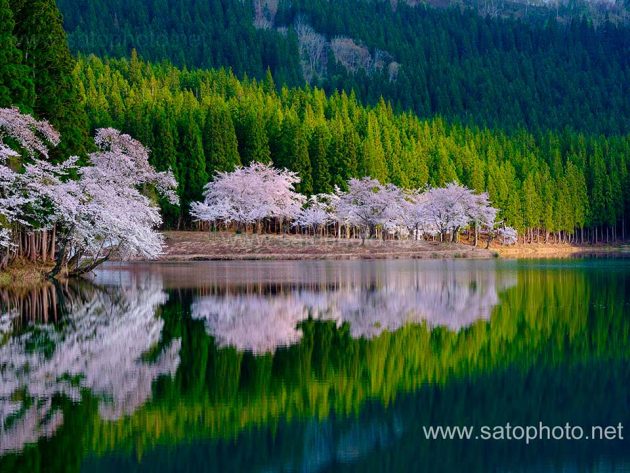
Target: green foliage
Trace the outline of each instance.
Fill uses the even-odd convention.
[[[233,171],[236,166],[240,165],[240,157],[238,153],[238,144],[235,130],[231,115],[225,104],[221,101],[216,101],[208,107],[205,123],[203,141],[206,160],[206,170],[209,176],[213,176],[216,172]]]
[[[12,5],[15,21],[15,33],[20,49],[24,53],[25,63],[31,69],[35,91],[34,112],[38,118],[47,119],[62,135],[62,142],[53,153],[55,157],[66,157],[70,154],[82,154],[86,152],[87,135],[85,110],[81,107],[72,74],[76,60],[71,56],[68,46],[61,16],[54,0],[36,0],[32,1],[12,0]]]
[[[301,18],[329,40],[346,36],[365,47],[373,59],[378,53],[387,58],[384,66],[349,71],[330,54],[326,73],[316,84],[329,93],[339,90],[355,91],[362,104],[376,104],[384,96],[397,111],[410,110],[422,117],[438,115],[448,120],[513,130],[524,126],[533,132],[568,127],[585,132],[622,133],[630,132],[630,95],[623,85],[630,83],[630,28],[604,22],[596,28],[585,20],[555,21],[556,11],[534,22],[483,17],[467,9],[435,9],[424,6],[411,7],[405,2],[362,0],[281,0],[273,26],[289,29],[255,29],[253,1],[205,0],[59,0],[73,51],[125,58],[135,47],[145,59],[156,62],[166,59],[179,66],[211,68],[230,67],[238,77],[250,76],[264,81],[269,68],[277,85],[300,86],[304,81],[294,26],[297,19]],[[393,76],[389,69],[389,60],[400,65]],[[269,91],[275,83],[267,81]]]
[[[331,184],[330,166],[328,160],[329,134],[327,126],[319,125],[314,130],[311,136],[309,148],[309,154],[311,163],[313,182],[313,193],[329,193],[333,190]]]
[[[270,163],[270,152],[268,139],[264,125],[261,108],[251,105],[238,109],[235,119],[236,128],[236,132],[238,140],[238,149],[242,163],[247,166],[253,162]]]
[[[172,289],[168,299],[156,315],[164,321],[161,340],[155,348],[156,353],[176,338],[181,338],[180,361],[176,374],[154,381],[151,399],[128,414],[116,419],[102,418],[97,405],[108,402],[85,390],[80,402],[61,401],[65,422],[53,435],[19,453],[0,457],[1,472],[76,471],[89,460],[108,455],[133,456],[134,465],[162,447],[202,443],[204,463],[214,441],[230,441],[229,455],[241,452],[247,461],[263,442],[252,442],[250,448],[243,448],[244,437],[265,428],[275,434],[288,426],[336,418],[365,419],[376,405],[388,407],[388,419],[401,403],[412,396],[413,406],[397,421],[419,423],[419,419],[442,418],[451,425],[503,424],[506,418],[525,426],[534,415],[547,425],[561,425],[569,417],[584,425],[624,421],[619,416],[627,402],[630,320],[627,315],[629,277],[627,270],[620,265],[584,261],[571,268],[529,264],[514,271],[502,268],[519,283],[499,293],[500,299],[489,320],[481,319],[459,331],[424,325],[407,325],[394,332],[385,331],[372,339],[352,338],[348,324],[307,320],[300,327],[303,335],[299,343],[259,357],[221,346],[207,332],[204,323],[191,317],[191,304],[199,295],[220,294],[226,289],[223,283],[196,289]],[[411,437],[411,459],[417,454],[419,432]],[[257,291],[252,286],[236,286],[230,290]],[[269,285],[257,289],[270,298]],[[516,444],[507,446],[511,456]],[[291,440],[281,437],[282,445]]]
[[[183,71],[165,63],[153,65],[139,61],[133,68],[128,60],[106,60],[90,57],[80,59],[75,78],[83,93],[82,102],[89,115],[89,127],[116,126],[140,136],[153,150],[152,159],[158,169],[175,168],[184,203],[200,198],[202,188],[212,172],[255,161],[269,162],[296,171],[302,179],[299,190],[306,194],[329,191],[336,185],[342,188],[350,177],[366,175],[407,187],[419,188],[428,184],[438,186],[455,180],[480,191],[487,190],[493,203],[502,210],[499,218],[520,230],[530,229],[529,234],[547,239],[549,232],[574,235],[583,228],[604,225],[620,233],[629,213],[630,136],[595,136],[572,132],[533,134],[522,130],[512,133],[448,124],[440,119],[420,120],[410,114],[396,114],[383,100],[374,107],[361,106],[353,95],[335,93],[327,97],[321,89],[283,89],[278,93],[267,81],[239,80],[229,71]]]
[[[180,198],[180,208],[185,212],[188,208],[191,202],[202,199],[202,190],[208,180],[208,175],[206,171],[206,160],[203,149],[201,132],[198,124],[198,119],[193,119],[194,113],[188,113],[183,116],[179,125],[179,144],[177,158],[177,173],[179,185],[178,189]]]
[[[282,122],[279,140],[279,151],[277,156],[273,158],[274,164],[278,167],[285,168],[297,172],[300,177],[301,181],[295,188],[300,192],[308,194],[313,192],[312,177],[312,168],[309,156],[308,142],[304,125],[300,123],[299,118],[293,114],[289,114]]]
[[[27,112],[32,109],[34,97],[32,78],[32,72],[23,62],[23,54],[17,47],[17,40],[14,35],[15,24],[12,11],[8,0],[0,0],[0,107],[17,106]]]

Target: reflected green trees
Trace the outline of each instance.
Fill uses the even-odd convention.
[[[242,461],[268,468],[309,470],[333,464],[358,471],[381,470],[387,465],[402,469],[412,461],[425,465],[439,458],[464,458],[476,472],[493,465],[507,467],[539,451],[541,455],[567,455],[577,447],[564,446],[554,453],[544,443],[526,450],[512,445],[493,446],[497,454],[485,455],[486,446],[451,443],[428,445],[420,437],[422,423],[469,424],[531,423],[535,422],[601,424],[628,420],[627,382],[630,378],[630,269],[621,261],[555,263],[485,263],[498,280],[508,276],[516,282],[502,290],[488,320],[482,318],[456,331],[422,322],[369,338],[354,338],[350,323],[309,319],[298,322],[302,337],[296,344],[260,355],[218,345],[203,321],[192,317],[191,307],[209,293],[220,293],[221,282],[202,288],[168,289],[169,299],[158,310],[162,338],[142,355],[146,364],[158,359],[177,340],[180,344],[178,368],[173,376],[163,376],[154,381],[152,397],[139,407],[115,418],[103,416],[98,394],[86,386],[78,403],[59,395],[52,398],[64,415],[64,422],[50,438],[0,459],[0,471],[57,471],[78,469],[86,457],[90,471],[113,464],[125,469],[167,470],[169,455],[205,470],[227,471]],[[629,460],[613,446],[594,445],[578,447],[592,456],[607,453],[614,462]],[[434,465],[434,471],[457,471],[449,461]],[[356,290],[378,291],[371,283]],[[472,278],[464,283],[473,288],[479,282]],[[203,449],[206,462],[202,466],[198,449]],[[47,462],[54,457],[60,469]],[[317,456],[314,444],[323,449]],[[238,284],[230,292],[238,294]]]
[[[483,376],[455,380],[442,386],[425,385],[412,393],[402,394],[389,407],[375,400],[364,403],[358,415],[328,417],[322,420],[306,419],[279,423],[275,426],[248,429],[237,436],[234,441],[200,440],[157,447],[142,453],[140,462],[135,451],[130,456],[114,452],[89,458],[84,466],[87,471],[173,471],[183,466],[201,472],[277,471],[348,471],[365,472],[400,471],[471,472],[486,473],[490,471],[569,471],[602,472],[623,471],[628,465],[628,454],[624,442],[535,442],[529,445],[520,442],[426,441],[421,429],[422,425],[504,425],[508,420],[514,425],[527,425],[540,420],[549,425],[563,425],[568,419],[576,425],[628,424],[627,393],[620,381],[630,377],[628,363],[618,361],[600,361],[525,369],[509,369]]]

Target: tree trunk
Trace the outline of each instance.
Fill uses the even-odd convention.
[[[109,260],[110,255],[103,256],[105,257],[95,259],[91,263],[87,265],[82,267],[78,267],[74,270],[69,273],[69,276],[80,276],[88,273],[92,271],[97,267]]]
[[[67,244],[67,240],[61,243],[58,252],[55,259],[55,265],[51,271],[46,275],[50,279],[55,279],[61,271],[62,267],[63,267],[66,254]]]

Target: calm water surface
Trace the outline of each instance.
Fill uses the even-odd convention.
[[[90,281],[24,292],[0,291],[0,472],[113,472],[210,471],[311,472],[330,471],[533,472],[630,472],[630,260],[500,261],[424,261],[214,262],[204,263],[107,266]],[[590,434],[592,426],[625,426],[624,440],[520,440],[428,440],[423,432],[431,426],[504,426],[509,422],[513,426],[572,424]]]

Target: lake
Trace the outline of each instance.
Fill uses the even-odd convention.
[[[630,259],[582,259],[514,261],[496,260],[203,262],[179,264],[108,264],[90,280],[20,291],[0,290],[0,472],[159,472],[163,471],[226,472],[424,471],[439,472],[630,472],[630,409]],[[470,428],[470,438],[429,438],[436,428]],[[537,438],[522,438],[526,429]]]

